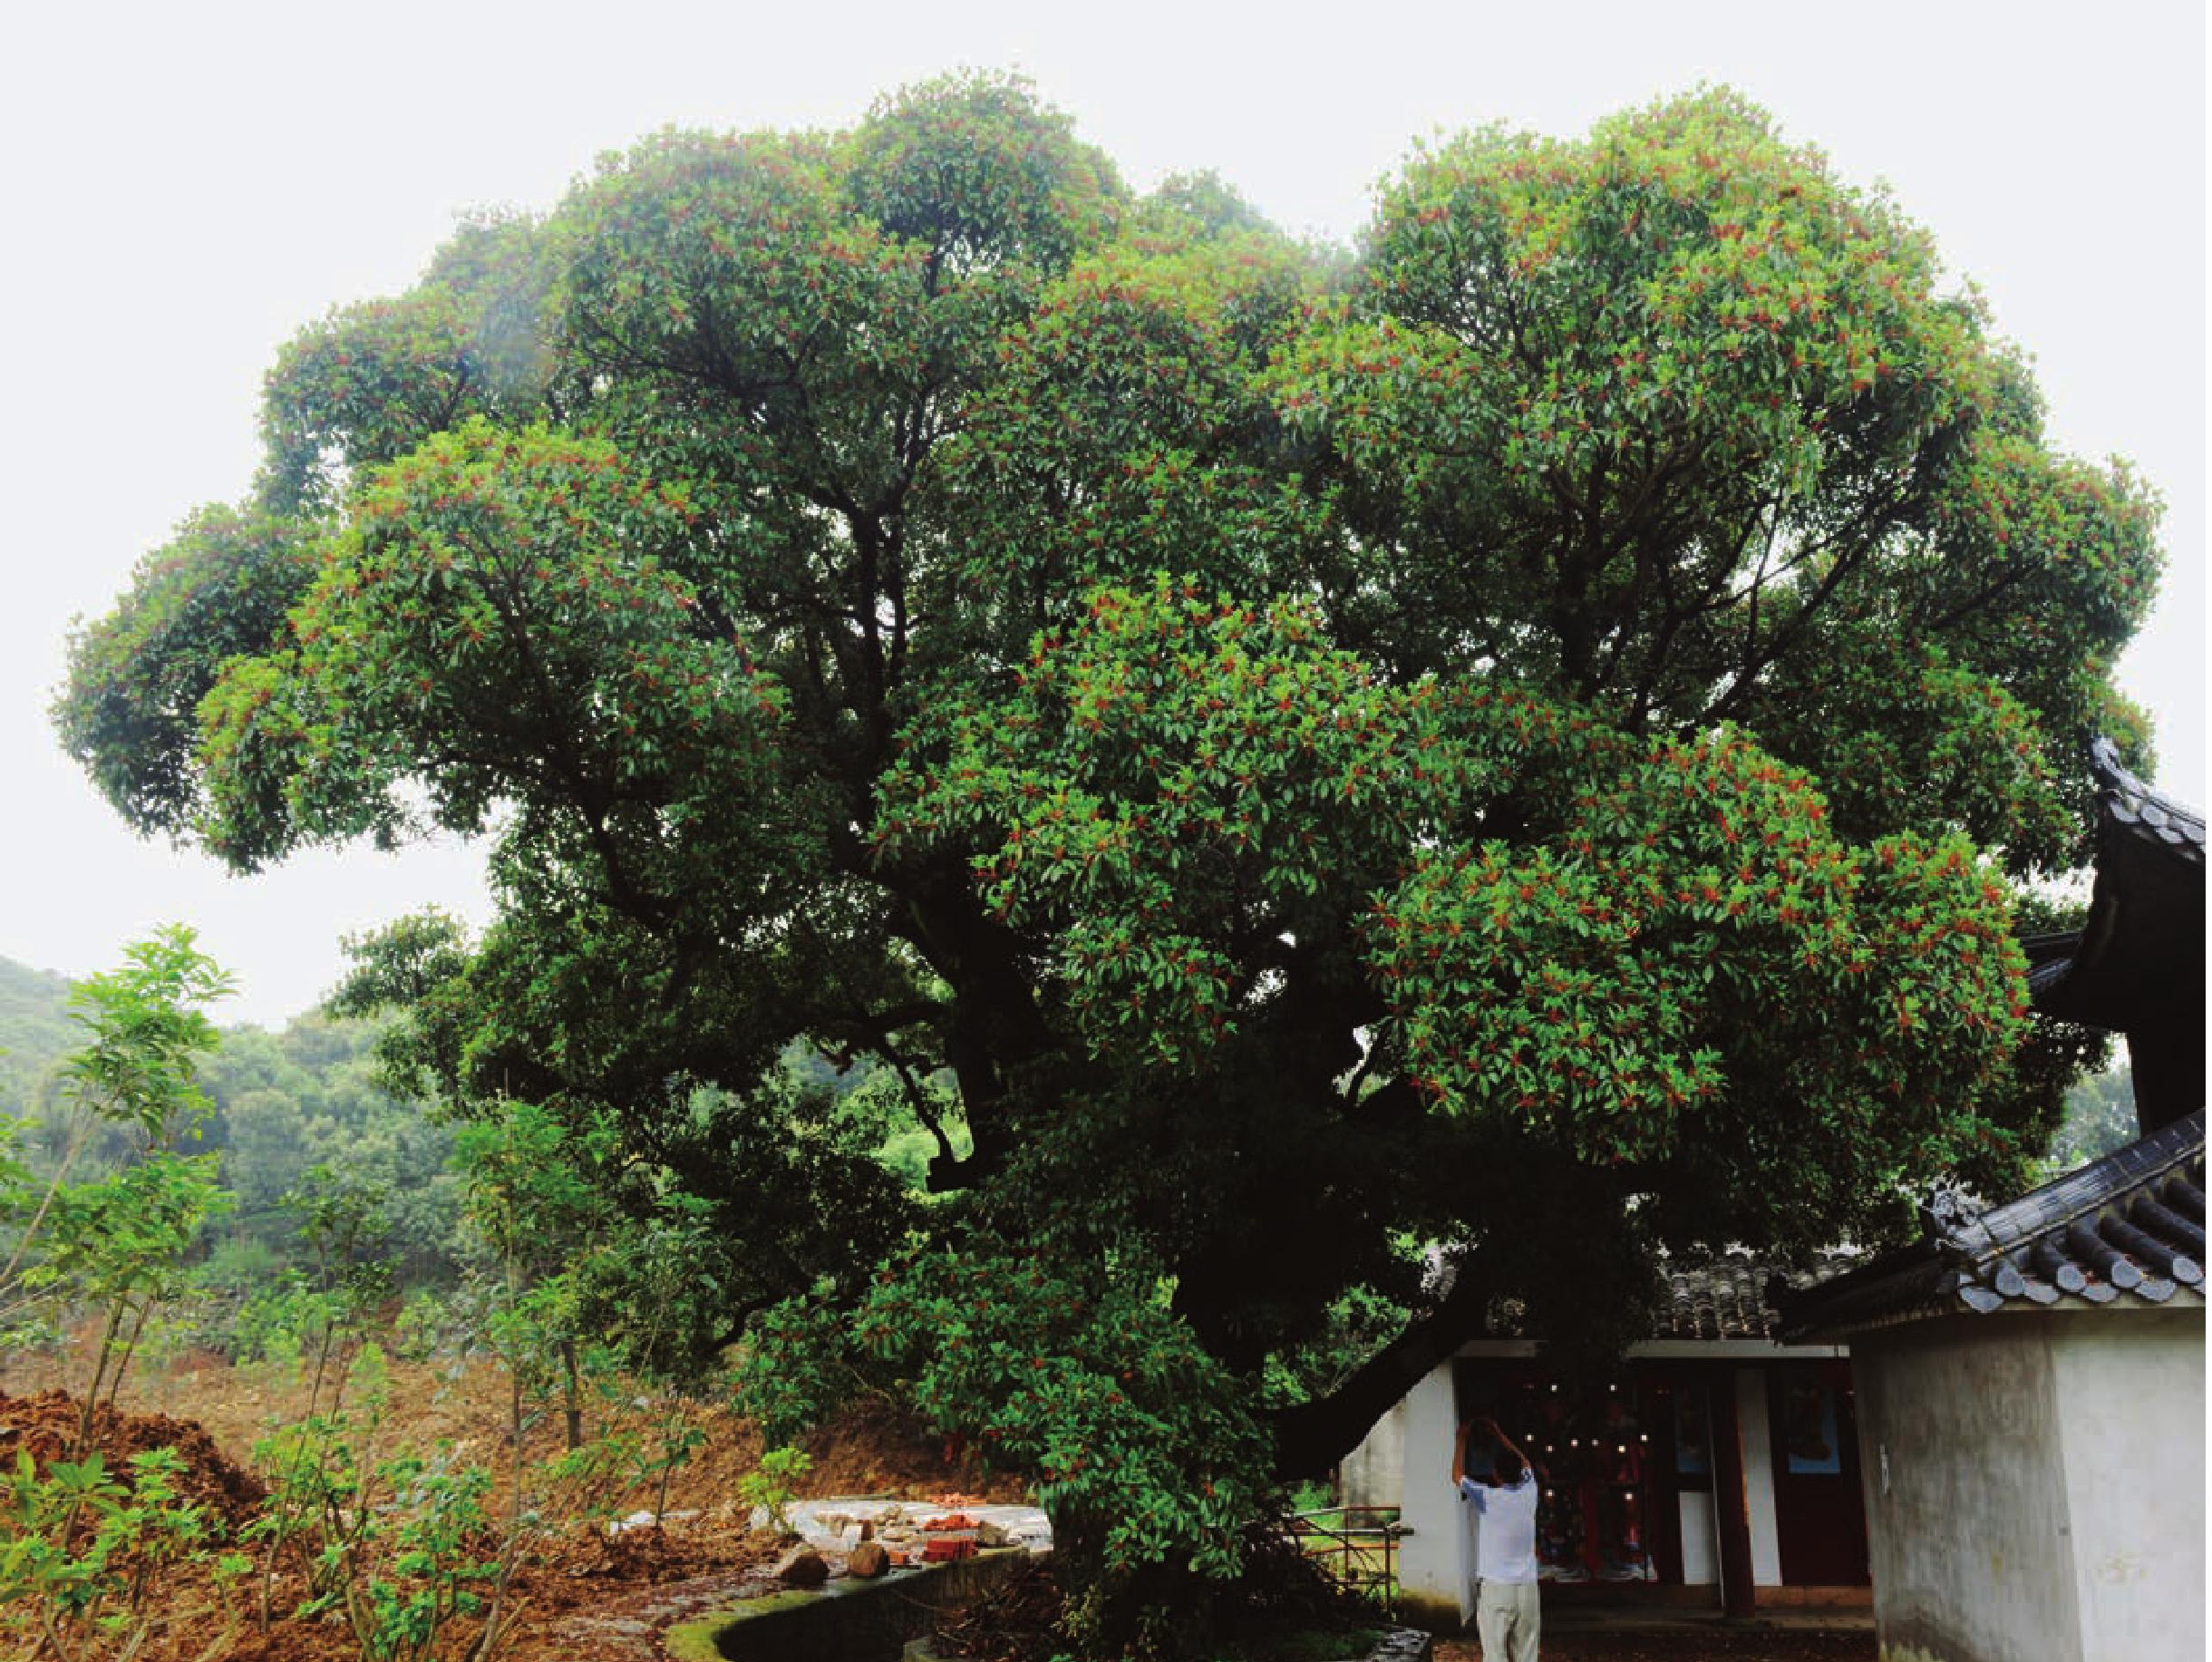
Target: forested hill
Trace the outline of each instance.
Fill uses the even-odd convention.
[[[285,1200],[313,1166],[328,1164],[354,1182],[381,1191],[393,1228],[387,1247],[394,1258],[422,1263],[443,1257],[453,1224],[452,1182],[445,1168],[451,1132],[380,1088],[372,1050],[375,1026],[309,1013],[274,1032],[250,1026],[226,1028],[218,1049],[200,1064],[200,1077],[214,1106],[195,1147],[222,1155],[221,1180],[238,1201],[221,1230],[231,1239],[286,1243],[297,1222]],[[63,1105],[57,1087],[59,1064],[86,1035],[69,1013],[70,981],[0,957],[0,1113],[50,1122]],[[56,1137],[34,1131],[27,1151],[35,1166],[50,1161]]]
[[[79,1042],[77,1027],[66,1015],[70,984],[65,978],[0,957],[0,1113],[26,1114],[33,1107],[38,1086],[56,1060]]]
[[[293,1198],[333,1182],[373,1195],[380,1226],[376,1252],[391,1263],[399,1286],[451,1275],[461,1248],[459,1179],[448,1163],[455,1144],[452,1129],[381,1087],[374,1050],[377,1024],[309,1012],[272,1031],[249,1025],[223,1028],[219,1048],[201,1061],[198,1074],[213,1106],[192,1147],[221,1155],[219,1180],[236,1201],[214,1230],[225,1274],[250,1275],[292,1260],[302,1215]],[[70,980],[0,957],[0,1112],[33,1122],[22,1149],[35,1171],[49,1175],[58,1161],[67,1103],[60,1089],[61,1064],[87,1036],[70,1013]],[[840,1070],[805,1045],[794,1044],[783,1057],[796,1084],[825,1092],[883,1132],[879,1158],[912,1187],[922,1186],[934,1139],[911,1122],[891,1075],[862,1061]],[[946,1119],[957,1151],[969,1147],[965,1128],[946,1103]],[[121,1144],[94,1142],[87,1158],[94,1168],[119,1152]]]
[[[199,1146],[222,1153],[222,1181],[238,1197],[238,1209],[224,1229],[232,1239],[279,1243],[294,1225],[284,1200],[313,1166],[326,1163],[382,1191],[393,1228],[387,1246],[403,1265],[427,1270],[449,1251],[456,1213],[452,1175],[445,1168],[451,1133],[378,1086],[371,1049],[374,1027],[310,1013],[273,1032],[249,1026],[225,1029],[221,1047],[200,1069],[214,1108]],[[70,981],[0,957],[0,1113],[36,1119],[59,1105],[54,1083],[59,1062],[84,1035],[69,1014]],[[2045,1170],[2064,1171],[2117,1147],[2133,1135],[2132,1092],[2124,1068],[2077,1084]],[[873,1072],[864,1066],[841,1075],[816,1053],[795,1045],[785,1060],[802,1082],[843,1093]],[[917,1129],[893,1138],[883,1157],[918,1184],[930,1140]]]

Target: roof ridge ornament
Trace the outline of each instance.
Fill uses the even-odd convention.
[[[1996,1245],[1980,1220],[1987,1209],[1967,1190],[1946,1179],[1936,1183],[1917,1210],[1925,1229],[1945,1248],[1978,1256]]]

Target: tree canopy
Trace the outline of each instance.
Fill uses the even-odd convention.
[[[1021,82],[985,73],[907,88],[845,133],[660,133],[601,161],[551,211],[466,223],[406,296],[334,311],[282,351],[267,384],[267,466],[249,502],[197,512],[75,642],[60,730],[121,813],[254,870],[302,847],[445,828],[486,839],[499,916],[479,941],[418,922],[368,945],[354,999],[412,1012],[396,1062],[461,1106],[516,1097],[622,1132],[629,1159],[704,1199],[753,1273],[754,1362],[791,1415],[855,1380],[905,1380],[947,1425],[1036,1475],[1070,1539],[1124,1579],[1163,1558],[1220,1570],[1269,1457],[1286,1474],[1327,1466],[1421,1369],[1514,1306],[1527,1330],[1600,1343],[1633,1325],[1655,1249],[1741,1242],[1788,1252],[1896,1228],[1906,1182],[1944,1171],[1996,1185],[2042,1151],[2071,1068],[2063,1041],[2028,1035],[2014,889],[2082,856],[2090,734],[2145,760],[2147,733],[2109,674],[2157,584],[2156,500],[2128,470],[2054,453],[2028,370],[1913,222],[1723,90],[1626,112],[1567,141],[1487,129],[1413,151],[1350,255],[1290,239],[1210,175],[1138,194]],[[938,1147],[925,1202],[793,1110],[776,1060],[794,1038],[892,1072]],[[1280,1364],[1355,1327],[1373,1349],[1326,1377]],[[1082,1448],[1117,1451],[1144,1503],[1091,1484]],[[1421,1248],[1457,1265],[1441,1295]]]

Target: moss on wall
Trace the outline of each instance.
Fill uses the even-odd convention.
[[[904,1642],[929,1631],[940,1615],[972,1603],[997,1586],[1028,1555],[1022,1549],[1005,1549],[870,1581],[840,1578],[820,1590],[789,1590],[769,1595],[668,1628],[663,1644],[676,1662],[869,1662],[872,1658],[896,1658]]]

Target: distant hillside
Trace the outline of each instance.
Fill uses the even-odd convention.
[[[198,1074],[212,1106],[193,1146],[221,1156],[221,1178],[237,1200],[220,1232],[235,1249],[257,1243],[280,1259],[291,1250],[298,1219],[287,1198],[321,1164],[382,1195],[388,1230],[382,1247],[405,1277],[438,1274],[451,1243],[458,1202],[456,1181],[446,1169],[452,1132],[427,1118],[420,1105],[395,1099],[383,1090],[373,1052],[378,1025],[307,1013],[274,1033],[252,1026],[224,1027],[219,1046],[200,1061]],[[85,1030],[69,1016],[70,980],[0,960],[0,1113],[28,1116],[55,1104],[50,1083],[62,1059],[84,1043]],[[110,1141],[96,1141],[87,1152],[79,1176],[114,1155]],[[31,1161],[43,1171],[52,1149],[34,1136]]]
[[[66,1015],[71,983],[62,976],[30,968],[0,957],[0,1113],[25,1114],[35,1103],[39,1086],[56,1060],[81,1043],[81,1030]]]

